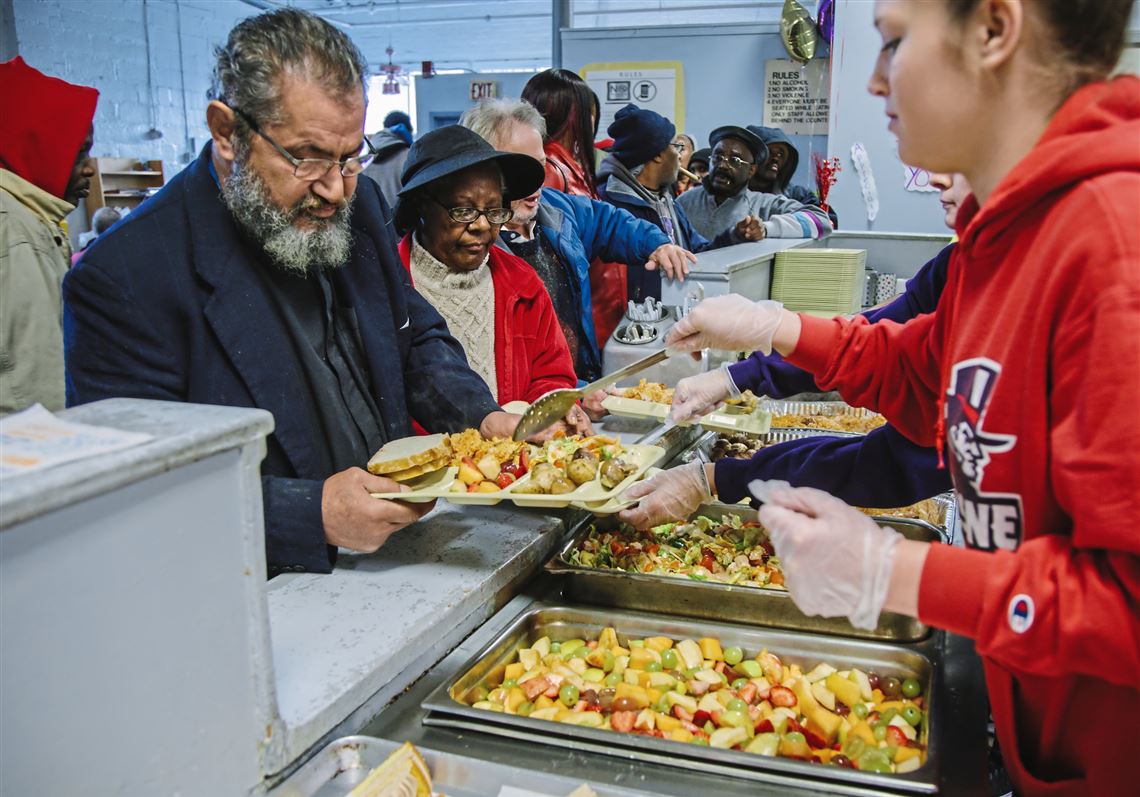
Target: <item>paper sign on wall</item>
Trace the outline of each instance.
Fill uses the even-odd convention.
[[[765,60],[765,84],[763,114],[763,126],[779,127],[788,135],[828,135],[830,76],[828,61],[821,59],[812,60],[805,67],[790,60]]]
[[[616,112],[629,103],[654,111],[671,120],[678,130],[684,130],[683,67],[680,61],[665,62],[620,62],[587,64],[579,73],[599,98],[601,109],[597,135],[604,138]]]
[[[906,190],[916,192],[939,192],[939,188],[931,184],[931,173],[927,170],[902,164],[904,171],[904,186]]]

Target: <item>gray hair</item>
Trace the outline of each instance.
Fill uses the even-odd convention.
[[[123,213],[119,208],[107,206],[96,209],[92,217],[92,229],[96,235],[100,235],[106,231],[123,217]]]
[[[509,137],[511,128],[514,123],[521,123],[534,129],[546,140],[546,123],[540,112],[531,104],[524,100],[491,99],[482,101],[462,115],[459,124],[473,131],[497,148],[497,144]]]
[[[225,46],[215,49],[216,62],[209,97],[241,110],[260,124],[270,125],[281,122],[280,78],[286,71],[294,70],[319,84],[336,96],[347,96],[358,90],[367,102],[367,65],[364,57],[348,36],[318,16],[291,8],[286,8],[246,18],[232,29]],[[248,134],[239,117],[239,129],[244,135]]]

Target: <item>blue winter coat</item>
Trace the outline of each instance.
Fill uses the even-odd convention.
[[[591,379],[601,375],[601,351],[593,323],[590,285],[588,275],[590,263],[596,258],[627,264],[632,272],[640,269],[657,248],[670,242],[663,232],[655,226],[607,203],[580,196],[567,194],[550,188],[543,188],[536,221],[562,259],[577,276],[577,287],[582,326],[585,336],[584,358],[591,370],[591,374],[578,374],[580,379]]]
[[[716,464],[715,479],[720,500],[736,502],[749,495],[747,485],[752,479],[783,479],[794,485],[822,489],[853,505],[875,507],[902,507],[951,489],[949,470],[939,467],[934,449],[915,445],[888,423],[859,438],[824,436],[802,438],[762,449],[749,460],[722,459]],[[737,387],[778,398],[802,392],[820,391],[811,374],[784,361],[777,353],[767,356],[757,354],[729,368]],[[908,282],[906,292],[886,306],[863,314],[872,322],[887,320],[903,323],[917,315],[934,312],[946,281],[947,267],[955,244],[950,244],[931,260]]]

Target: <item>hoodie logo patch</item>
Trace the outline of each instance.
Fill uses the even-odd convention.
[[[957,489],[961,521],[967,544],[971,547],[986,550],[1016,550],[1022,538],[1022,501],[1018,494],[986,492],[981,488],[985,472],[995,455],[1010,451],[1016,443],[1016,436],[984,431],[986,410],[1001,371],[1001,365],[984,357],[960,362],[953,367],[945,405],[945,415],[948,443],[953,456],[951,463],[953,481]]]
[[[1008,609],[1007,618],[1010,628],[1017,634],[1025,633],[1033,623],[1035,607],[1032,598],[1025,594],[1017,594],[1011,599]]]

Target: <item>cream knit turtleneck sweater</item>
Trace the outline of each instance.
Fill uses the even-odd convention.
[[[498,395],[495,361],[494,287],[487,259],[476,269],[469,272],[453,270],[435,258],[413,237],[410,261],[412,278],[417,291],[432,304],[445,320],[451,333],[462,345],[472,369],[485,381],[493,395]]]

